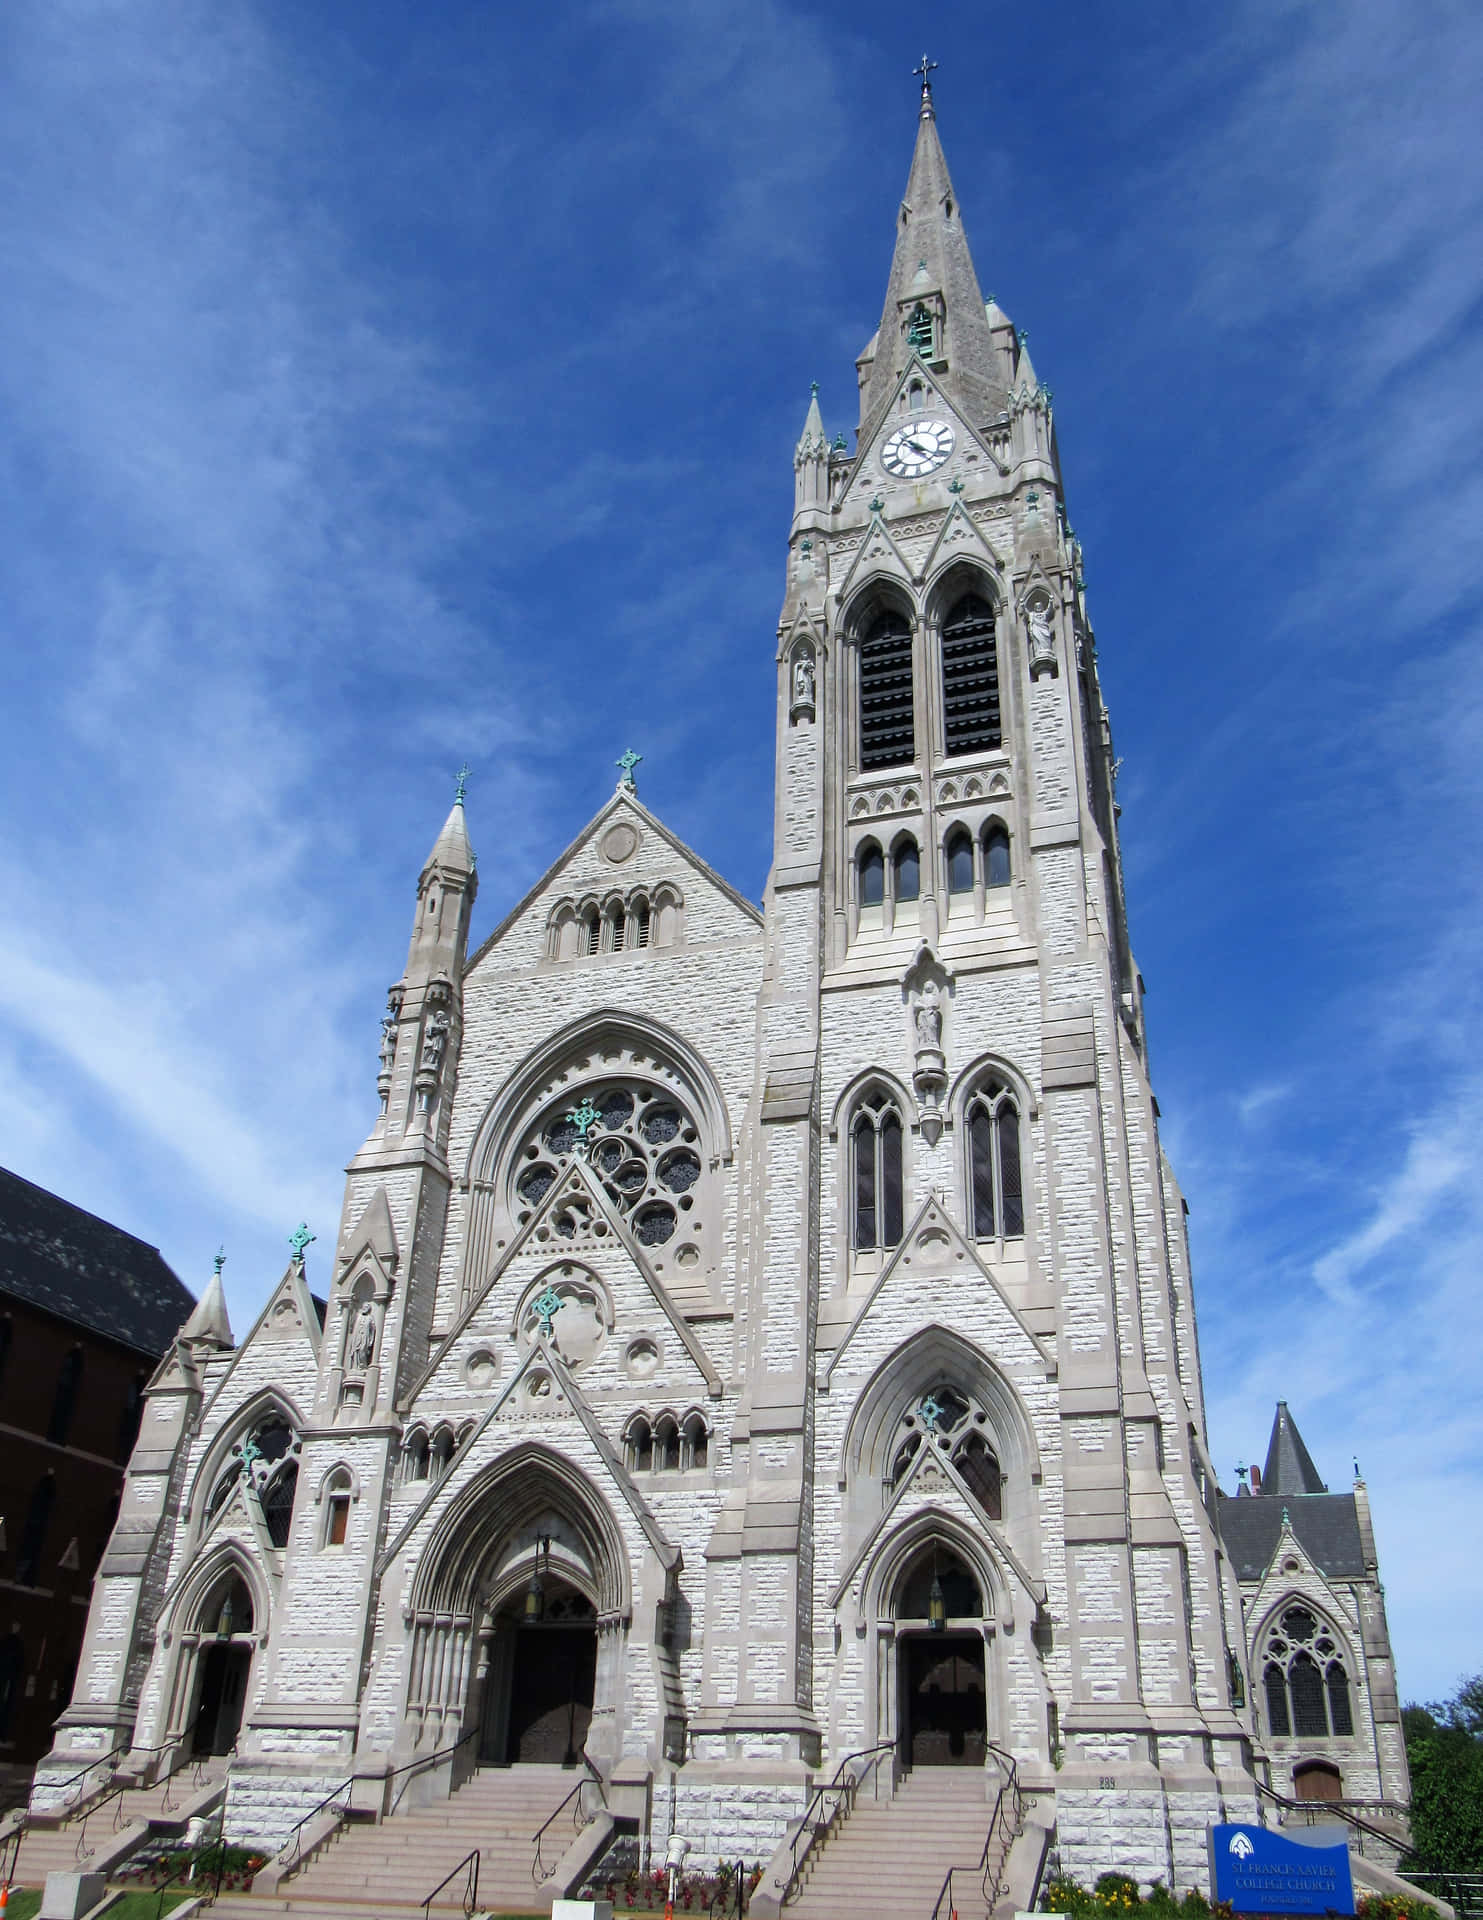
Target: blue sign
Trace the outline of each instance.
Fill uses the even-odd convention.
[[[1236,1913],[1320,1915],[1354,1915],[1355,1905],[1347,1844],[1309,1846],[1295,1841],[1283,1833],[1257,1825],[1213,1825],[1209,1830],[1209,1852],[1214,1899],[1230,1902]]]

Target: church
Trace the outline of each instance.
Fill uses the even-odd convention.
[[[793,456],[795,495],[776,645],[775,854],[759,909],[644,807],[630,753],[609,802],[474,952],[467,943],[478,879],[462,787],[417,879],[410,946],[367,1068],[368,1134],[350,1164],[337,1236],[311,1249],[307,1228],[258,1321],[234,1343],[218,1273],[150,1384],[121,1512],[95,1586],[76,1689],[34,1793],[109,1754],[230,1754],[227,1836],[277,1847],[345,1782],[411,1777],[424,1804],[540,1766],[588,1780],[612,1830],[635,1835],[645,1857],[770,1862],[755,1911],[774,1911],[792,1889],[783,1858],[817,1784],[848,1778],[882,1801],[916,1781],[967,1789],[981,1834],[1009,1777],[1039,1858],[1086,1882],[1112,1866],[1180,1887],[1205,1886],[1207,1824],[1258,1818],[1259,1784],[1293,1796],[1305,1748],[1254,1661],[1300,1599],[1320,1662],[1324,1792],[1403,1806],[1407,1787],[1383,1608],[1338,1591],[1302,1501],[1222,1500],[1208,1451],[1184,1203],[1161,1143],[1121,874],[1113,749],[1047,390],[1009,316],[979,288],[925,73],[881,323],[860,354],[858,444],[826,428],[815,394]],[[1240,1506],[1241,1565],[1222,1542],[1223,1510]],[[1283,1686],[1310,1654],[1287,1634]]]

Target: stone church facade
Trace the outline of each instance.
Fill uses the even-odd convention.
[[[1259,1751],[1238,1582],[1218,1534],[1181,1194],[1161,1146],[1119,864],[1112,746],[1075,542],[1064,511],[1051,401],[1007,315],[981,295],[926,89],[880,329],[861,355],[858,450],[809,409],[795,456],[795,504],[777,646],[775,857],[760,912],[674,837],[624,781],[595,819],[472,955],[466,949],[477,878],[460,795],[419,877],[410,952],[384,1018],[375,1124],[350,1166],[337,1239],[311,1257],[328,1306],[311,1298],[302,1244],[253,1329],[233,1345],[218,1278],[153,1381],[117,1529],[96,1584],[77,1689],[36,1790],[110,1749],[234,1751],[227,1832],[272,1843],[345,1778],[432,1757],[418,1792],[452,1792],[476,1765],[586,1759],[659,1848],[676,1831],[699,1857],[763,1858],[843,1757],[889,1745],[901,1766],[982,1765],[999,1748],[1054,1811],[1062,1866],[1203,1883],[1206,1823],[1253,1816]]]

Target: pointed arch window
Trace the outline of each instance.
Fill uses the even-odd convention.
[[[874,841],[868,841],[860,848],[858,859],[859,887],[859,902],[862,907],[880,907],[884,898],[884,861],[881,849]]]
[[[1349,1679],[1336,1638],[1326,1621],[1305,1604],[1285,1608],[1267,1640],[1263,1678],[1270,1732],[1275,1737],[1320,1738],[1352,1736],[1354,1729]]]
[[[996,642],[996,620],[993,607],[981,595],[967,594],[955,603],[944,620],[941,648],[945,749],[948,756],[997,749],[1003,744]]]
[[[581,923],[583,936],[582,943],[583,951],[589,955],[599,952],[601,933],[601,921],[596,909],[592,908],[584,915]]]
[[[899,1439],[888,1483],[893,1487],[899,1484],[923,1445],[936,1446],[949,1457],[962,1476],[973,1499],[987,1518],[999,1523],[1003,1517],[1003,1476],[994,1446],[987,1410],[971,1395],[950,1382],[941,1380],[902,1416]]]
[[[984,863],[986,887],[990,889],[1010,886],[1011,877],[1010,843],[1008,832],[1000,822],[991,822],[984,835]]]
[[[894,897],[897,903],[916,901],[920,894],[920,857],[915,841],[908,839],[899,842],[893,852],[893,875]]]
[[[859,1252],[898,1246],[903,1230],[903,1135],[901,1117],[887,1093],[880,1092],[867,1096],[858,1108],[851,1132],[853,1163],[853,1245]]]
[[[1018,1106],[1011,1093],[996,1082],[988,1082],[970,1100],[967,1115],[970,1209],[976,1239],[1016,1239],[1025,1233]]]
[[[956,828],[948,835],[945,845],[948,887],[949,895],[972,894],[974,884],[972,839],[966,829]]]
[[[910,764],[915,756],[912,667],[912,639],[909,621],[895,610],[882,613],[869,628],[859,646],[860,766],[864,770]]]

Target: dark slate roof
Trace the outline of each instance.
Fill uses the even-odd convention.
[[[0,1291],[149,1356],[160,1356],[195,1306],[194,1297],[151,1245],[0,1167]]]
[[[1363,1577],[1366,1571],[1356,1504],[1353,1494],[1222,1496],[1219,1506],[1219,1528],[1239,1580],[1258,1581],[1270,1565],[1279,1540],[1284,1510],[1300,1545],[1323,1573],[1334,1578]]]
[[[1262,1494],[1267,1495],[1317,1495],[1327,1493],[1328,1489],[1321,1479],[1285,1402],[1278,1401],[1266,1461],[1262,1474]]]

